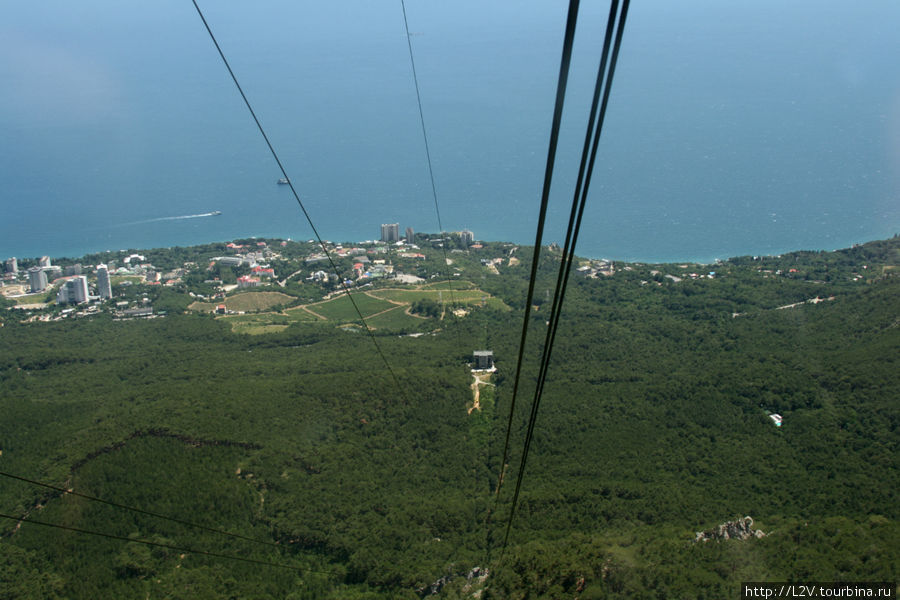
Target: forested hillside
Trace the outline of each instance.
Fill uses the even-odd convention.
[[[47,322],[23,318],[21,309],[4,310],[0,341],[0,526],[0,598],[544,598],[736,598],[740,581],[896,581],[900,568],[898,434],[900,382],[900,238],[834,252],[800,252],[779,257],[741,257],[715,265],[612,264],[607,274],[584,269],[572,277],[508,548],[499,556],[549,309],[546,299],[560,255],[544,251],[511,438],[512,454],[499,501],[495,505],[529,270],[526,250],[496,245],[504,260],[486,264],[474,250],[453,254],[453,280],[439,296],[423,285],[403,292],[387,277],[365,297],[374,316],[394,311],[367,332],[334,304],[318,311],[312,283],[282,285],[284,304],[257,310],[254,336],[244,332],[250,319],[189,311],[188,287],[122,286],[115,293],[166,306],[166,315],[150,319],[118,319],[109,314]],[[764,537],[695,542],[695,533],[749,515]],[[473,408],[472,350],[493,349],[497,369]],[[439,252],[405,260],[425,276],[443,268]],[[176,518],[180,523],[90,500],[84,495]],[[21,481],[8,474],[76,491],[80,497]],[[187,274],[184,285],[211,285]]]

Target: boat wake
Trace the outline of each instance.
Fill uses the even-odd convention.
[[[222,215],[221,211],[213,211],[205,213],[189,215],[173,216],[153,218],[149,219],[126,223],[121,224],[124,226],[127,225],[136,225],[147,224],[157,222],[172,221],[201,218],[217,216]]]

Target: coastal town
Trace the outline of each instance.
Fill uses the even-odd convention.
[[[0,295],[16,303],[11,308],[33,313],[32,320],[45,321],[107,313],[119,318],[164,316],[167,312],[154,308],[153,289],[164,288],[184,294],[198,302],[218,302],[214,310],[218,315],[242,312],[229,310],[223,302],[228,296],[250,290],[302,290],[308,299],[326,299],[347,289],[361,288],[383,280],[395,285],[420,283],[440,275],[441,265],[430,264],[429,255],[458,277],[462,271],[453,267],[453,259],[440,259],[446,252],[453,256],[484,250],[485,246],[476,242],[473,233],[467,230],[440,235],[416,234],[409,227],[401,239],[398,223],[381,225],[381,238],[352,244],[253,238],[177,249],[127,250],[87,255],[78,260],[56,259],[46,256],[35,259],[7,258],[0,282]],[[481,262],[493,270],[505,259],[499,256]],[[505,257],[515,246],[504,243],[498,250]]]
[[[348,243],[251,238],[187,247],[102,252],[74,259],[43,257],[31,259],[7,258],[0,282],[0,293],[9,310],[21,311],[16,320],[49,321],[108,314],[117,319],[158,318],[173,310],[229,316],[304,308],[296,313],[280,312],[289,320],[256,321],[257,331],[272,331],[302,316],[327,320],[315,307],[356,289],[372,300],[374,314],[380,315],[402,306],[409,317],[444,316],[448,302],[455,315],[461,316],[480,305],[503,304],[477,282],[508,272],[523,271],[522,260],[529,257],[514,243],[478,241],[470,229],[440,234],[418,233],[407,227],[402,237],[399,223],[382,224],[379,239]],[[691,263],[653,264],[616,262],[604,259],[575,259],[571,272],[577,278],[598,279],[624,278],[635,285],[661,288],[735,275],[735,266],[746,264],[754,277],[800,279],[819,284],[837,276],[841,281],[864,282],[878,275],[864,267],[846,272],[818,273],[799,264],[779,269],[778,257],[744,257],[710,265]],[[549,244],[545,253],[559,261],[563,252],[557,244]],[[534,301],[536,311],[549,297],[549,289],[542,289]],[[800,299],[797,304],[820,301],[819,296]]]

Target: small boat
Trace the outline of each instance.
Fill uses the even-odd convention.
[[[217,210],[210,213],[210,216],[219,216],[223,213],[222,212]]]
[[[286,178],[280,178],[277,183],[281,185],[284,185],[289,183],[289,180]]]

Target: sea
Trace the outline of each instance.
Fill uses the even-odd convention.
[[[733,256],[775,254],[796,249],[831,250],[900,232],[900,1],[758,0],[637,0],[631,4],[577,254],[634,261],[709,261]],[[477,239],[534,244],[568,3],[557,0],[405,0],[410,32],[407,39],[401,1],[197,0],[319,235],[334,242],[378,239],[382,222],[429,232],[471,229]],[[75,256],[106,250],[179,246],[252,237],[313,238],[313,232],[274,159],[190,0],[44,0],[6,3],[0,34],[0,257]],[[562,243],[610,4],[582,1],[544,243]],[[413,49],[437,200],[433,196],[407,41]]]

